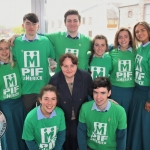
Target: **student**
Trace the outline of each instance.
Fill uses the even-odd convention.
[[[130,102],[134,88],[135,84],[134,77],[135,70],[134,72],[135,62],[135,56],[136,54],[134,40],[133,42],[132,36],[130,32],[127,28],[120,28],[116,33],[114,43],[114,49],[109,52],[112,59],[113,67],[112,65],[112,70],[110,76],[110,80],[112,84],[112,91],[111,98],[113,99],[125,108],[127,115],[128,113]]]
[[[130,106],[129,116],[128,120],[129,124],[128,130],[127,147],[131,150],[149,150],[150,148],[150,120],[150,27],[148,23],[143,21],[139,22],[134,26],[133,31],[133,37],[136,43],[136,46],[139,46],[137,50],[137,52],[135,60],[135,80],[136,84],[132,99]],[[139,43],[141,43],[140,47]]]
[[[37,98],[39,92],[41,88],[42,87],[48,83],[50,79],[48,58],[51,57],[51,58],[55,58],[54,51],[53,47],[49,40],[46,37],[38,35],[36,33],[39,27],[39,21],[37,16],[33,13],[27,13],[23,18],[23,23],[22,25],[25,31],[25,33],[23,36],[19,36],[14,42],[15,46],[12,47],[13,54],[15,59],[18,63],[22,78],[22,92],[23,96],[22,96],[25,107],[27,112],[28,112],[36,106]]]
[[[69,53],[66,53],[60,57],[60,61],[59,63],[61,67],[61,71],[52,76],[49,83],[57,87],[58,91],[60,94],[60,100],[58,104],[59,107],[63,110],[65,114],[66,124],[66,140],[63,146],[64,150],[76,150],[78,149],[77,138],[77,128],[79,112],[81,106],[84,102],[88,101],[88,95],[92,96],[92,87],[91,89],[92,83],[92,79],[89,73],[86,71],[78,69],[78,61],[77,57],[73,54]]]
[[[30,150],[38,150],[40,149],[45,150],[43,149],[52,150],[61,150],[63,144],[65,140],[65,128],[66,128],[65,124],[65,120],[63,111],[58,107],[55,106],[58,102],[58,94],[55,86],[49,85],[47,85],[42,88],[40,93],[39,96],[39,101],[41,105],[35,108],[29,112],[26,118],[24,125],[23,133],[22,137],[25,141],[29,149]]]
[[[107,77],[97,77],[93,82],[93,95],[94,101],[87,102],[82,105],[79,116],[78,133],[78,139],[79,149],[84,150],[125,150],[126,146],[126,114],[124,109],[120,106],[110,101],[109,101],[108,97],[110,96],[111,92],[111,84]]]
[[[88,60],[89,72],[91,73],[92,79],[94,79],[100,76],[102,76],[109,77],[110,73],[110,72],[112,69],[112,61],[110,56],[108,52],[106,54],[106,52],[108,49],[108,45],[107,38],[105,36],[101,35],[96,35],[93,40],[92,43],[91,48],[91,52],[88,52],[89,62]]]
[[[51,33],[45,34],[46,38],[47,36],[48,38],[55,48],[55,52],[56,56],[57,67],[55,71],[57,72],[61,70],[59,63],[59,59],[64,53],[68,53],[69,52],[75,54],[78,59],[78,65],[79,69],[81,69],[85,70],[86,68],[87,56],[87,52],[90,50],[91,42],[90,38],[80,33],[79,33],[78,29],[81,23],[81,17],[77,10],[68,10],[64,15],[64,22],[67,29],[67,31],[65,32],[61,32]],[[10,39],[11,43],[11,45],[13,45],[13,41],[16,35]]]
[[[23,129],[23,125],[26,114],[24,106],[21,97],[21,78],[19,70],[18,65],[17,63],[13,61],[12,54],[9,43],[5,39],[1,39],[3,40],[0,40],[0,111],[2,111],[6,118],[7,124],[7,129],[5,133],[1,139],[1,144],[2,150],[27,150],[27,148],[25,142],[21,139]]]

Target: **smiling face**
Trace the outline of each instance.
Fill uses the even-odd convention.
[[[149,35],[146,29],[143,25],[140,24],[136,26],[135,30],[135,34],[137,39],[144,44],[148,42],[149,40]]]
[[[0,61],[5,62],[3,63],[8,63],[9,62],[10,54],[10,48],[8,43],[6,42],[0,42]]]
[[[100,110],[104,110],[107,105],[108,101],[108,97],[109,97],[111,93],[111,89],[109,92],[108,89],[105,87],[98,87],[100,88],[93,89],[93,97],[95,102],[97,106]]]
[[[73,34],[71,33],[76,33],[77,34],[78,33],[78,29],[80,25],[80,21],[79,20],[78,15],[68,15],[66,18],[65,27],[66,25],[67,31],[67,32]]]
[[[118,42],[120,46],[120,49],[123,50],[127,50],[129,46],[130,39],[128,31],[120,31],[119,35],[118,36]]]
[[[57,97],[55,92],[51,91],[45,91],[42,96],[42,98],[39,98],[39,101],[41,105],[41,107],[40,107],[42,112],[45,117],[49,117],[52,112],[55,108],[57,104]]]
[[[103,57],[102,56],[105,52],[107,49],[106,41],[103,39],[96,39],[94,43],[94,48],[93,46],[95,56],[99,57]]]

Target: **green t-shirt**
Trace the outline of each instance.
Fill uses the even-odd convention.
[[[14,42],[15,45],[12,49],[15,61],[16,60],[17,60],[21,74],[22,78],[22,93],[24,94],[39,93],[40,89],[49,82],[50,78],[49,69],[49,65],[48,58],[55,58],[53,46],[52,45],[46,37],[38,35],[39,39],[32,42],[28,42],[24,40],[22,40],[22,36],[18,37]]]
[[[137,54],[135,60],[135,82],[140,85],[143,86],[150,86],[150,43],[144,47],[140,46],[137,51]]]
[[[135,75],[135,59],[136,51],[132,49],[132,51],[126,50],[127,51],[122,51],[117,49],[113,49],[113,50],[109,52],[112,59],[113,66],[112,69],[110,76],[110,80],[112,84],[112,85],[120,87],[134,87],[135,85],[134,77]]]
[[[37,107],[35,108],[29,112],[25,120],[23,132],[22,139],[30,141],[35,140],[38,145],[40,150],[52,150],[55,146],[56,141],[57,139],[57,135],[58,131],[62,131],[66,129],[65,122],[64,114],[62,110],[63,109],[61,109],[57,107],[54,109],[56,113],[56,116],[54,116],[51,118],[45,118],[38,120],[37,109],[40,107]],[[46,147],[47,149],[44,148]]]
[[[45,34],[45,36],[49,38],[50,42],[51,41],[55,48],[56,57],[57,67],[56,72],[60,71],[59,59],[61,55],[62,55],[68,52],[75,54],[78,58],[78,68],[85,70],[86,70],[87,54],[88,51],[90,50],[91,42],[90,38],[85,36],[82,34],[80,34],[80,38],[78,39],[74,39],[66,37],[66,32],[58,32],[50,34]]]
[[[83,104],[80,111],[79,120],[81,123],[85,123],[87,128],[87,144],[91,149],[96,150],[116,150],[116,130],[118,129],[123,130],[121,129],[126,129],[127,125],[126,124],[126,114],[124,108],[117,104],[115,104],[111,102],[111,106],[109,110],[106,112],[101,112],[94,110],[92,110],[92,108],[94,101],[90,101]]]
[[[20,97],[21,95],[21,79],[19,70],[17,62],[16,64],[15,62],[15,66],[12,68],[10,64],[4,65],[0,65],[0,101],[1,101],[8,99],[15,99]]]
[[[90,68],[92,79],[94,79],[101,76],[109,77],[110,73],[110,72],[112,69],[112,60],[108,52],[104,53],[103,57],[95,57],[95,55],[92,59],[92,60],[90,64]],[[92,52],[88,52],[88,58],[90,57],[90,53]]]

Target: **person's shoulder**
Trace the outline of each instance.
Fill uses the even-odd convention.
[[[125,111],[125,110],[122,106],[117,103],[115,103],[110,101],[111,105],[111,108],[112,106],[114,110],[118,113],[121,112],[119,113],[124,113]]]
[[[94,102],[94,100],[93,100],[86,102],[82,104],[82,109],[86,109],[91,110]]]
[[[91,77],[90,73],[88,71],[80,69],[77,69],[77,73],[80,73],[82,76],[86,77],[90,77],[89,76]]]
[[[105,52],[104,54],[104,58],[108,58],[111,59],[111,57],[109,53],[110,52]]]
[[[60,77],[61,71],[60,71],[56,73],[52,76],[51,75],[51,79],[58,79]]]
[[[39,107],[37,107],[33,109],[27,114],[26,120],[32,121],[36,119],[34,118],[37,118],[37,108]]]
[[[16,43],[23,42],[22,38],[23,36],[22,35],[17,37],[16,37],[14,41],[14,43]]]
[[[91,41],[91,38],[88,36],[81,33],[80,34],[80,39],[82,39],[86,40]]]
[[[65,113],[64,112],[61,108],[56,106],[55,109],[57,115],[61,115]]]

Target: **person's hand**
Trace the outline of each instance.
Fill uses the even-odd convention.
[[[14,46],[14,43],[13,43],[16,37],[21,36],[19,35],[13,35],[12,37],[8,39],[8,43],[9,42],[11,46]]]
[[[118,104],[119,105],[117,102],[112,99],[108,99],[115,104]]]
[[[145,109],[146,111],[150,112],[150,103],[148,102],[146,102],[145,105]]]

